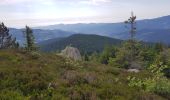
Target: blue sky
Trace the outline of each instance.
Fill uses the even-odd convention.
[[[24,25],[35,26],[39,26],[55,24],[63,23],[67,24],[72,23],[109,23],[120,22],[125,20],[130,16],[130,12],[132,11],[137,15],[138,19],[146,19],[158,17],[168,15],[170,15],[170,0],[0,0],[0,21],[2,21],[7,25],[11,27],[16,27],[18,28],[26,26]]]

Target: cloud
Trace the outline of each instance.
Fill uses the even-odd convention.
[[[111,0],[92,0],[90,1],[99,2],[106,2],[104,3],[108,2],[106,3],[113,1]]]
[[[79,2],[83,4],[94,5],[99,5],[105,3],[109,3],[113,1],[111,0],[82,0]]]
[[[113,0],[0,0],[0,5],[14,5],[20,3],[38,3],[43,4],[50,5],[58,3],[75,3],[73,4],[78,3],[84,4],[97,5],[103,3],[108,3],[112,1]]]
[[[30,0],[0,0],[0,5],[6,5],[19,3],[28,1]]]

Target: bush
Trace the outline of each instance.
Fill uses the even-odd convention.
[[[170,81],[169,81],[166,79],[162,79],[156,82],[154,83],[156,83],[152,91],[153,92],[154,92],[167,98],[170,99]]]
[[[128,41],[124,43],[123,43],[121,47],[117,49],[116,54],[115,52],[115,57],[110,57],[108,61],[111,66],[125,68],[141,68],[142,63],[140,62],[142,62],[142,58],[140,54],[141,52],[141,43],[140,43],[136,41],[132,42],[132,41]],[[138,63],[138,65],[137,66],[133,66],[134,63]],[[133,42],[133,51],[132,48],[132,44]]]
[[[38,52],[32,51],[31,54],[32,59],[37,59],[41,57],[41,56]]]
[[[155,93],[162,96],[167,98],[170,99],[170,82],[167,78],[162,75],[164,75],[162,71],[167,67],[161,64],[163,63],[160,63],[158,67],[158,65],[152,65],[149,67],[149,71],[153,74],[153,76],[148,78],[142,79],[134,77],[128,77],[127,79],[129,80],[129,84],[127,84],[131,87],[134,87],[139,89],[140,90],[144,90],[150,92]]]
[[[109,62],[108,63],[110,57],[111,58],[115,58],[115,53],[117,52],[117,48],[113,46],[109,47],[106,47],[105,49],[100,56],[100,58],[99,59],[102,64],[108,64]]]

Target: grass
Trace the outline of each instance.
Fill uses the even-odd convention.
[[[153,93],[146,92],[135,88],[129,87],[127,79],[128,76],[133,76],[143,78],[151,75],[146,71],[141,72],[136,74],[134,73],[128,73],[127,71],[109,66],[104,65],[90,62],[76,62],[69,59],[64,58],[58,55],[53,53],[49,54],[33,52],[34,53],[29,53],[24,51],[16,50],[2,50],[0,53],[0,99],[5,100],[31,100],[29,99],[36,100],[167,100],[160,96]]]

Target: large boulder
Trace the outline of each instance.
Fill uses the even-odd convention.
[[[81,54],[80,53],[78,49],[70,46],[68,46],[63,50],[61,51],[61,55],[65,57],[70,58],[77,61],[78,60],[82,60]]]

